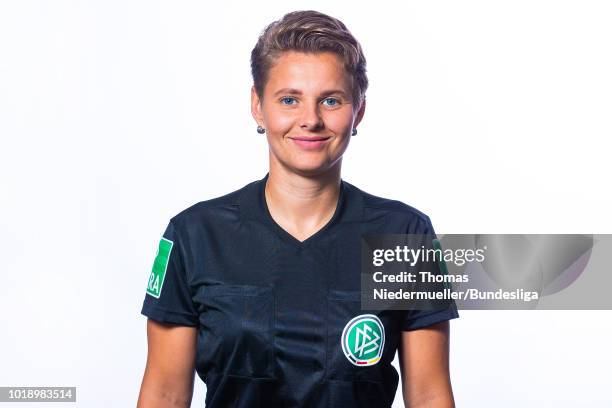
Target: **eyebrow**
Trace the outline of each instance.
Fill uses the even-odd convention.
[[[304,94],[299,90],[294,88],[283,88],[274,93],[275,97],[280,95],[281,94],[300,95]],[[342,90],[338,89],[331,89],[333,90],[328,90],[321,92],[321,96],[325,95],[338,94],[346,98],[348,98],[347,94]]]

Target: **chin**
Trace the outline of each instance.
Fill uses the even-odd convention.
[[[341,158],[341,157],[335,159],[327,154],[305,154],[301,151],[300,154],[294,154],[281,156],[272,154],[272,160],[289,172],[308,177],[318,176],[327,173],[335,168]]]
[[[323,174],[331,170],[333,166],[326,162],[320,162],[314,163],[311,162],[307,163],[294,163],[289,166],[295,173],[305,176],[315,176]]]

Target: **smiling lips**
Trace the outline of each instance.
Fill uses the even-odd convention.
[[[290,138],[295,144],[301,148],[309,150],[317,149],[323,146],[331,137],[318,136],[310,137],[300,136],[290,137]]]

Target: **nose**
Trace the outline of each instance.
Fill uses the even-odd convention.
[[[320,130],[324,127],[324,123],[322,119],[319,105],[317,103],[313,104],[308,104],[304,107],[300,121],[300,128],[311,131],[316,131]]]

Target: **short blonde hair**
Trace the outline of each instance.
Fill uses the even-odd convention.
[[[368,81],[366,73],[366,61],[361,46],[342,22],[335,18],[316,11],[296,11],[284,15],[282,19],[273,22],[264,29],[251,53],[251,71],[255,89],[259,98],[263,100],[263,91],[268,78],[268,73],[275,61],[283,52],[292,51],[315,53],[328,51],[337,54],[344,63],[344,67],[353,80],[353,103],[359,106],[364,98],[368,85]]]

